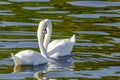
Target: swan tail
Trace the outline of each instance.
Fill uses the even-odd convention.
[[[12,53],[11,52],[12,59],[13,59],[16,66],[21,64],[20,58],[19,58]]]
[[[71,40],[74,44],[76,42],[75,38],[75,34],[71,37]]]
[[[14,54],[12,52],[11,55],[12,59],[14,59]]]

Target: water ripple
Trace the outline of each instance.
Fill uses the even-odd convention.
[[[7,13],[3,12],[1,13],[0,11],[0,16],[14,16],[17,15],[12,13],[8,13],[6,12]]]
[[[99,31],[73,31],[73,33],[80,34],[86,34],[99,35],[110,35],[110,34],[105,32]]]
[[[120,9],[116,9],[118,10],[97,10],[94,12],[118,12],[116,13],[120,12]]]
[[[120,67],[116,67],[114,66],[112,67],[106,68],[98,70],[91,70],[93,71],[89,70],[85,70],[77,71],[72,71],[58,72],[49,72],[46,74],[44,75],[50,78],[58,78],[63,77],[76,78],[82,78],[80,77],[85,78],[100,78],[106,76],[120,76],[120,74],[118,74],[116,73],[120,71]]]
[[[37,47],[38,43],[36,42],[0,42],[0,48],[38,48],[38,45]]]
[[[32,10],[37,10],[46,9],[50,9],[55,7],[52,7],[48,6],[50,7],[46,6],[36,7],[32,7],[26,6],[28,7],[22,7],[23,9]]]
[[[37,26],[39,25],[35,23],[31,23],[19,22],[10,22],[2,21],[1,23],[0,21],[0,26],[4,27],[9,26]]]
[[[49,2],[51,0],[10,0],[8,1],[15,2]]]
[[[63,22],[63,20],[61,20],[49,19],[53,22]],[[39,21],[44,19],[34,18],[30,18],[30,20],[38,20]]]
[[[38,40],[34,39],[10,39],[6,38],[8,39],[0,39],[0,42],[4,41],[13,42],[20,42],[27,41],[25,42],[29,41],[33,41],[31,42],[36,41]],[[0,49],[0,51],[1,51],[1,50]]]
[[[89,78],[100,78],[104,76],[120,76],[120,74],[118,74],[116,73],[120,71],[120,67],[113,66],[113,67],[106,68],[94,71],[93,69],[93,71],[89,70],[85,70],[84,72],[84,70],[80,71],[82,74],[86,74],[86,77]]]
[[[67,3],[72,5],[79,6],[92,7],[101,7],[114,6],[120,6],[120,2],[113,2],[99,1],[75,1],[71,2],[67,2]]]
[[[12,10],[0,10],[0,14],[2,12],[12,12]]]
[[[27,77],[32,78],[35,77],[33,75],[35,74],[32,72],[23,72],[25,73],[22,72],[20,73],[16,73],[4,74],[0,74],[0,79],[5,79],[9,80],[10,79],[16,80],[19,79],[17,80],[24,79]],[[6,76],[6,77],[5,78],[5,76]]]
[[[120,67],[113,66],[111,67],[105,68],[97,70],[94,70],[90,71],[92,70],[87,70],[75,71],[71,71],[57,72],[49,72],[45,74],[42,76],[39,74],[36,76],[36,77],[40,79],[44,77],[45,79],[45,77],[48,78],[64,78],[62,77],[67,78],[99,78],[107,76],[118,76],[119,78],[120,74],[116,73],[120,71]],[[33,78],[35,73],[31,72],[20,72],[18,73],[3,74],[0,74],[0,79],[25,79],[26,77]],[[38,72],[36,73],[41,73],[42,72]],[[5,76],[7,77],[4,77]]]
[[[12,10],[0,10],[0,15],[5,16],[13,16],[17,14],[12,13]]]
[[[38,13],[51,14],[66,14],[70,12],[66,11],[38,11]]]
[[[98,79],[98,78],[102,80],[105,79],[107,80],[112,79],[116,80],[120,75],[120,57],[119,46],[120,40],[119,33],[120,21],[119,23],[120,13],[119,5],[120,7],[120,1],[116,2],[113,0],[109,1],[97,0],[86,0],[88,1],[80,0],[60,0],[60,2],[56,0],[1,0],[0,3],[0,38],[0,79],[6,79],[4,80],[15,79],[13,80],[20,79],[24,79],[28,78],[32,79],[37,77],[34,76],[38,71],[39,75],[38,73],[37,79],[38,77],[41,78],[37,80],[39,80],[43,77],[50,79],[62,78],[63,79],[91,79]],[[10,54],[11,52],[16,53],[19,51],[26,49],[31,49],[38,50],[39,48],[36,36],[37,32],[33,30],[37,29],[37,27],[39,23],[37,23],[45,18],[49,18],[52,21],[53,25],[53,29],[52,40],[57,39],[66,38],[70,38],[70,35],[75,34],[76,34],[76,42],[72,52],[72,58],[65,60],[68,57],[64,56],[66,57],[59,59],[54,59],[48,60],[48,64],[44,67],[41,65],[37,67],[36,66],[29,67],[31,66],[24,68],[23,66],[19,69],[15,69],[13,60],[11,58]],[[16,74],[15,71],[19,71]],[[42,73],[43,71],[47,73]],[[97,41],[95,40],[97,37]]]
[[[103,46],[115,46],[112,44],[103,44],[91,43],[76,43],[75,46],[90,46],[88,47],[92,46],[90,47],[94,46],[98,47]]]
[[[1,30],[0,35],[18,35],[16,36],[21,35],[23,35],[26,36],[24,35],[31,36],[38,34],[35,32],[23,31],[2,31]]]
[[[116,26],[114,27],[120,27],[120,22],[115,22],[117,23],[96,23],[92,24],[95,25],[106,26],[114,26],[112,27]]]
[[[120,38],[114,37],[106,37],[113,40],[109,40],[109,42],[118,43],[120,43]]]
[[[120,62],[119,56],[120,58],[120,53],[114,53],[116,54],[112,53],[111,55],[107,55],[103,53],[99,53],[87,52],[77,52],[73,54],[78,55],[80,56],[85,58],[83,58],[84,62],[98,62],[96,63],[101,62],[105,62],[109,61]],[[96,57],[97,55],[97,59]]]
[[[72,17],[81,18],[94,18],[107,17],[120,17],[120,15],[118,14],[69,14],[68,16]]]
[[[3,5],[12,4],[10,2],[6,2],[0,1],[1,6],[3,3]]]
[[[83,22],[85,21],[77,20],[71,20],[74,22]]]
[[[114,57],[120,57],[120,53],[112,53],[111,55]]]

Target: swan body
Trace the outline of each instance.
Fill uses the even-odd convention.
[[[38,52],[31,50],[24,50],[19,52],[15,55],[12,54],[12,56],[14,60],[15,64],[20,65],[37,65],[47,63],[47,59],[46,59]]]
[[[47,48],[47,52],[49,57],[52,58],[56,58],[64,56],[71,55],[71,53],[73,46],[75,42],[75,35],[74,35],[69,39],[65,39],[55,40],[49,43],[49,44]]]
[[[37,35],[39,47],[41,52],[41,54],[38,52],[31,50],[24,50],[17,53],[16,55],[12,54],[11,53],[12,59],[13,59],[16,66],[19,65],[36,65],[43,64],[48,62],[46,50],[43,44],[43,40],[42,42],[43,37],[43,33],[44,29],[48,23],[49,21],[50,20],[46,19],[42,21],[41,21],[38,27]]]

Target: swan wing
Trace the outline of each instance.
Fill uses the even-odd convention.
[[[70,39],[65,39],[55,40],[50,43],[49,44],[47,49],[48,55],[48,56],[52,58],[56,58],[62,56],[72,55],[71,54],[71,53],[74,43],[75,39],[73,42],[73,38],[76,38],[72,36]]]

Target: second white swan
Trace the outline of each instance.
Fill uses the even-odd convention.
[[[69,39],[65,39],[53,40],[53,41],[49,43],[49,42],[51,38],[52,30],[52,25],[50,20],[49,24],[46,29],[47,29],[46,32],[47,30],[47,34],[45,36],[44,42],[44,46],[47,51],[47,53],[48,57],[52,58],[56,58],[64,56],[71,55],[71,52],[73,48],[73,46],[75,42],[75,35],[74,35],[70,38]]]
[[[11,55],[13,59],[16,66],[19,65],[34,65],[43,64],[48,62],[47,52],[45,48],[44,47],[43,42],[42,38],[43,40],[43,32],[50,21],[48,19],[44,19],[46,20],[41,21],[38,27],[37,35],[39,47],[41,52],[41,54],[38,52],[31,50],[24,50],[17,53],[16,55],[12,54]]]

